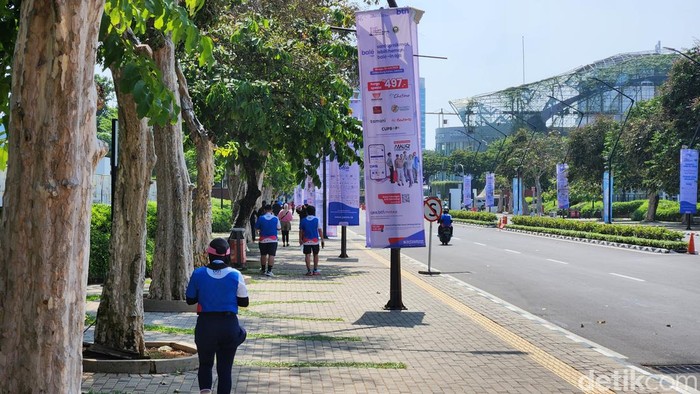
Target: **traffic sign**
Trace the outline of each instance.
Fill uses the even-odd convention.
[[[440,199],[436,197],[427,197],[424,202],[424,218],[431,222],[437,221],[439,219],[441,212],[441,207],[442,207]]]

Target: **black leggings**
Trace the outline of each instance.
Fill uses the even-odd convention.
[[[236,315],[214,315],[202,314],[198,316],[195,332],[195,341],[197,348],[199,361],[198,380],[200,390],[207,389],[212,389],[212,369],[216,355],[218,382],[217,393],[230,393],[232,386],[232,367],[237,347],[245,340],[247,332],[240,326]]]
[[[282,231],[282,236],[283,244],[289,244],[289,231]]]

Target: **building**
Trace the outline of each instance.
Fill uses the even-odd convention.
[[[446,153],[451,146],[470,146],[477,141],[489,142],[506,136],[524,127],[542,132],[556,128],[564,135],[573,129],[595,121],[598,116],[608,116],[621,121],[634,102],[649,100],[658,94],[660,86],[666,81],[673,62],[679,55],[671,51],[662,49],[659,43],[654,51],[627,53],[616,55],[543,80],[499,91],[451,101],[450,103],[457,113],[467,132],[458,139],[458,134],[446,134],[439,138],[436,132],[436,150],[440,139],[445,145]]]

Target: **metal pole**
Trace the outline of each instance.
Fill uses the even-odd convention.
[[[348,258],[347,251],[346,253],[347,245],[347,226],[343,225],[341,228],[341,253],[339,257],[340,258]]]
[[[391,248],[391,255],[390,262],[391,260],[390,283],[390,299],[384,307],[385,310],[404,310],[408,309],[402,303],[401,279],[400,256],[400,248]]]
[[[432,272],[431,271],[431,264],[432,246],[432,240],[433,236],[432,235],[433,223],[434,222],[430,221],[429,230],[429,240],[428,259],[428,273]]]

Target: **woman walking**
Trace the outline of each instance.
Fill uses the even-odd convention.
[[[247,332],[240,325],[237,317],[238,307],[247,307],[249,303],[247,288],[242,274],[230,266],[230,249],[227,241],[222,238],[217,238],[211,241],[207,250],[210,263],[206,266],[195,269],[190,279],[186,292],[186,302],[190,305],[197,304],[197,321],[195,329],[195,341],[199,358],[198,381],[201,394],[208,394],[212,392],[212,371],[215,357],[218,379],[217,393],[230,393],[232,386],[232,367],[236,351],[246,338]]]
[[[287,203],[285,203],[281,211],[279,212],[278,217],[281,223],[281,229],[282,235],[283,247],[289,246],[289,233],[291,229],[291,222],[293,218],[293,215]]]

